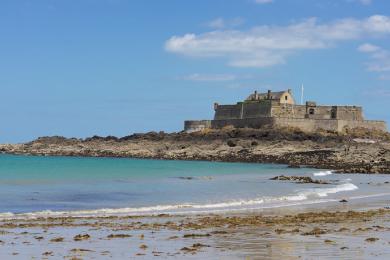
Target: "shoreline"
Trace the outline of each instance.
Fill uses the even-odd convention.
[[[48,210],[36,212],[26,212],[18,213],[4,212],[0,213],[0,222],[11,221],[21,221],[52,220],[69,219],[80,220],[103,219],[122,219],[152,218],[167,217],[196,217],[212,215],[232,215],[254,215],[266,212],[281,211],[281,212],[290,210],[303,209],[303,211],[310,209],[325,208],[330,205],[338,206],[341,203],[339,199],[329,199],[321,201],[308,201],[300,203],[253,208],[231,209],[214,209],[211,211],[186,211],[176,212],[164,211],[153,213],[137,213],[133,214],[129,212],[117,212],[122,210],[122,208],[113,208],[95,209],[81,210],[59,211],[54,211]],[[383,197],[390,197],[390,193],[386,193],[384,194],[377,194],[362,196],[349,197],[347,202],[351,205],[356,203],[359,200],[371,200],[380,199]],[[362,210],[369,210],[371,207],[367,207]],[[384,208],[388,206],[383,206]]]
[[[28,257],[64,259],[92,259],[102,257],[111,257],[115,259],[131,258],[148,259],[152,257],[203,259],[213,257],[232,259],[252,258],[277,259],[288,257],[294,259],[303,256],[314,256],[332,259],[350,259],[362,257],[380,252],[379,259],[390,255],[390,228],[389,224],[390,210],[374,203],[370,208],[366,202],[352,202],[345,204],[334,204],[331,210],[323,205],[308,208],[280,209],[254,213],[194,215],[173,216],[164,214],[158,216],[140,217],[141,216],[73,218],[68,217],[21,220],[0,220],[0,257],[8,259]]]
[[[0,145],[0,152],[4,154],[44,156],[89,157],[122,158],[170,160],[258,163],[283,164],[293,167],[307,167],[319,169],[329,169],[339,173],[377,173],[390,174],[390,135],[386,133],[361,133],[357,135],[342,135],[327,133],[305,133],[293,130],[235,129],[226,129],[215,131],[188,133],[174,133],[170,134],[158,133],[137,134],[123,138],[109,137],[96,137],[81,139],[58,137],[44,137],[25,144],[6,144]]]

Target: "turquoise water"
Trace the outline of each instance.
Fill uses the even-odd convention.
[[[64,213],[71,214],[145,214],[199,212],[212,212],[270,207],[307,203],[317,203],[348,196],[368,196],[390,192],[387,186],[372,188],[366,183],[373,178],[379,183],[386,180],[386,176],[348,175],[337,175],[327,171],[308,169],[291,169],[283,165],[183,161],[101,158],[53,157],[43,157],[0,155],[0,213],[13,213],[60,214]],[[331,180],[332,185],[297,184],[289,182],[271,181],[270,177],[281,175],[303,175]]]

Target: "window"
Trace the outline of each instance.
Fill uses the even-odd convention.
[[[313,108],[311,108],[310,110],[309,108],[309,113],[310,115],[314,115],[315,112]]]
[[[336,117],[336,111],[332,110],[331,113],[331,117],[332,119],[336,119],[337,115]]]
[[[285,100],[287,101],[288,100],[288,96],[285,96]]]

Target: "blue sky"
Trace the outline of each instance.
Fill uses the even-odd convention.
[[[390,1],[384,0],[166,0],[1,0],[0,5],[0,86],[1,93],[0,112],[0,142],[21,142],[48,135],[61,135],[69,137],[84,137],[94,135],[123,135],[154,130],[181,131],[184,119],[207,119],[213,116],[212,104],[216,101],[220,103],[233,103],[243,99],[256,89],[261,91],[291,88],[299,97],[300,85],[305,85],[305,98],[323,104],[355,104],[364,106],[366,118],[390,120]]]

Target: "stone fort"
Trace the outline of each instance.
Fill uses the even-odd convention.
[[[269,89],[267,93],[259,93],[256,91],[248,97],[245,101],[230,105],[224,105],[214,104],[215,115],[213,120],[185,121],[184,131],[189,132],[194,132],[209,128],[218,129],[228,126],[232,126],[236,128],[260,128],[264,126],[269,126],[277,128],[289,127],[298,128],[307,132],[313,132],[319,130],[338,132],[342,132],[348,129],[363,128],[370,130],[376,130],[387,131],[386,124],[384,121],[369,120],[364,120],[362,108],[358,106],[318,105],[316,102],[308,101],[303,105],[296,104],[291,89],[285,91],[273,92]]]

